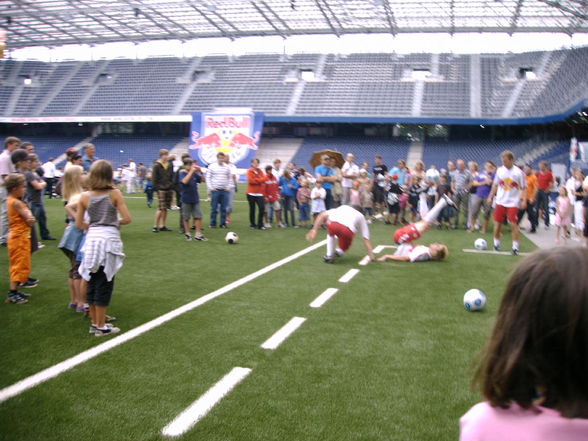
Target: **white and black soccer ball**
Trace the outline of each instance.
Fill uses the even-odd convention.
[[[469,289],[464,295],[463,299],[463,303],[465,307],[468,311],[477,311],[482,310],[486,306],[487,300],[485,293],[478,289]]]
[[[487,242],[486,240],[482,238],[479,238],[475,240],[474,245],[475,249],[480,250],[487,250]]]
[[[239,236],[234,232],[228,232],[225,237],[225,241],[229,244],[237,244],[239,241]]]

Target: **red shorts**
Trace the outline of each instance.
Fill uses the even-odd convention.
[[[501,205],[496,205],[493,216],[495,222],[504,223],[508,217],[508,219],[511,224],[516,224],[518,219],[518,207],[505,207]]]
[[[397,244],[402,244],[411,242],[420,238],[421,234],[420,233],[414,224],[410,224],[397,230],[394,235],[394,242]]]
[[[344,251],[347,251],[351,245],[355,234],[346,226],[337,222],[329,222],[327,228],[328,234],[331,236],[336,236],[338,239],[338,247]]]

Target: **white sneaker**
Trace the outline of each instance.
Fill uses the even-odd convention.
[[[120,332],[120,329],[110,324],[106,324],[104,328],[96,328],[96,330],[93,334],[97,337],[101,337],[107,335],[114,334]]]
[[[272,228],[272,225],[269,223],[265,223],[264,226],[266,228]]]

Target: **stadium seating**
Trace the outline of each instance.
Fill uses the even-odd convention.
[[[106,159],[112,162],[115,167],[127,164],[129,159],[133,159],[136,163],[143,162],[146,166],[150,166],[159,156],[159,150],[163,148],[170,150],[177,144],[182,141],[182,137],[147,136],[103,134],[99,136],[92,141],[96,146],[97,151],[96,154],[99,158]]]
[[[295,163],[300,167],[304,167],[310,170],[309,162],[314,152],[326,149],[338,151],[344,155],[349,152],[355,153],[357,163],[367,162],[373,167],[375,155],[381,155],[384,162],[390,166],[395,164],[398,159],[406,159],[410,143],[407,141],[400,141],[387,139],[358,137],[332,138],[315,137],[307,137],[292,160]]]
[[[570,50],[495,55],[415,54],[407,55],[378,53],[339,55],[302,54],[290,56],[272,54],[231,57],[224,55],[195,58],[155,58],[140,60],[121,59],[78,62],[47,63],[36,61],[0,60],[0,103],[5,117],[32,116],[169,115],[211,110],[216,107],[250,107],[269,115],[405,117],[409,116],[439,118],[505,118],[538,117],[563,113],[588,97],[588,47]],[[300,69],[313,69],[316,75],[316,80],[297,83]],[[430,71],[430,77],[421,82],[410,78],[414,69]],[[521,79],[521,68],[530,69],[537,75],[536,79]],[[32,78],[31,85],[23,85],[23,75]]]

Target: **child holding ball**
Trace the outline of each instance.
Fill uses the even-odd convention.
[[[482,355],[474,383],[482,390],[485,401],[474,406],[460,419],[461,441],[578,441],[588,439],[588,271],[577,271],[581,268],[588,268],[588,249],[577,247],[559,247],[537,251],[524,259],[511,276],[502,299],[494,329]]]

